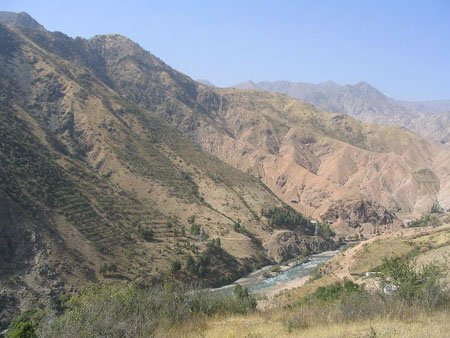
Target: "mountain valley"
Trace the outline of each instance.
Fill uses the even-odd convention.
[[[197,287],[220,286],[229,283],[262,266],[337,248],[346,241],[361,240],[401,229],[408,222],[436,209],[443,213],[450,210],[450,158],[448,113],[407,115],[412,125],[397,121],[408,108],[389,101],[384,109],[369,115],[366,106],[357,113],[346,106],[334,106],[318,99],[314,101],[260,90],[279,91],[256,86],[237,88],[218,88],[198,82],[175,70],[131,40],[121,35],[98,35],[88,39],[70,37],[60,32],[49,32],[26,13],[0,12],[0,312],[1,328],[5,329],[14,314],[29,308],[51,306],[59,312],[63,295],[77,293],[86,283],[99,281],[130,282],[147,287],[168,279]],[[373,124],[389,112],[393,114],[385,125]],[[326,92],[322,97],[335,98]]]

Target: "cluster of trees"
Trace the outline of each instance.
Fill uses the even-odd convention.
[[[431,226],[435,227],[440,225],[440,223],[439,219],[436,215],[430,214],[426,214],[421,217],[421,218],[411,221],[408,225],[410,227],[422,227]]]
[[[281,228],[308,227],[309,223],[308,219],[293,209],[287,206],[283,207],[275,207],[263,208],[261,212],[262,216],[268,219],[268,222],[270,226]]]
[[[206,274],[208,263],[209,265],[209,260],[206,254],[204,253],[203,253],[199,255],[197,260],[196,260],[190,255],[189,254],[186,258],[185,265],[186,272],[190,274],[200,276],[198,277],[202,277]]]

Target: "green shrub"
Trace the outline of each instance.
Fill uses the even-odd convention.
[[[206,315],[211,315],[219,313],[224,314],[245,314],[255,311],[257,303],[253,296],[248,293],[248,290],[239,285],[235,285],[234,294],[232,297],[223,297],[203,292],[198,293],[195,298],[192,299],[192,307],[194,312],[208,314]]]
[[[171,264],[171,272],[174,273],[175,273],[181,270],[181,262],[179,261],[173,261]]]
[[[331,228],[329,224],[325,223],[319,225],[319,233],[323,238],[328,239],[335,237],[336,234],[335,233]]]
[[[448,293],[439,288],[440,297],[436,299],[436,288],[431,288],[432,293],[413,292],[418,299],[414,301],[406,301],[403,293],[399,290],[393,295],[387,295],[380,291],[370,291],[349,281],[345,281],[330,286],[319,288],[312,294],[303,298],[289,307],[294,311],[284,319],[288,329],[340,323],[344,322],[367,321],[378,319],[385,319],[391,321],[396,319],[411,321],[419,318],[423,318],[423,314],[450,308]],[[400,266],[399,261],[391,262],[387,264],[390,277],[394,275],[394,270],[398,270],[402,281],[404,275],[412,273],[409,265]],[[427,272],[416,272],[417,276],[423,276],[431,275],[435,268],[426,268]],[[412,278],[424,286],[430,282],[425,277],[420,283],[418,279]],[[427,301],[418,301],[424,295],[431,296]],[[408,291],[406,299],[412,300]],[[434,301],[439,298],[439,303]]]
[[[411,304],[414,303],[430,307],[434,307],[440,302],[445,300],[444,292],[440,284],[440,280],[444,274],[444,269],[440,266],[433,263],[430,263],[419,268],[416,267],[415,261],[406,257],[394,257],[385,259],[380,269],[382,277],[382,286],[389,285],[394,285],[397,289],[394,293],[395,296]]]
[[[221,248],[221,243],[220,238],[215,238],[217,239],[213,239],[207,242],[207,249],[208,253],[214,253],[218,252]]]
[[[408,225],[410,227],[422,227],[431,226],[435,227],[440,225],[440,222],[437,216],[435,215],[429,214],[425,214],[420,218],[416,220],[411,221]]]
[[[14,318],[9,326],[7,331],[6,338],[37,338],[38,336],[36,331],[39,323],[44,316],[44,312],[41,310],[37,310],[33,309],[35,310],[30,310],[23,313]]]
[[[9,330],[6,336],[8,338],[35,338],[39,337],[37,336],[35,331],[35,327],[32,322],[28,321],[24,322],[20,322],[14,325],[14,327]]]
[[[193,223],[190,228],[190,232],[195,236],[199,236],[201,232],[201,226],[199,224]]]
[[[152,240],[154,236],[154,232],[151,228],[145,227],[140,227],[139,230],[139,232],[143,239],[147,241],[151,241]]]
[[[328,286],[320,287],[313,293],[313,297],[317,298],[317,299],[326,301],[335,300],[341,297],[346,293],[348,294],[354,292],[358,292],[362,291],[362,287],[360,285],[356,284],[349,280],[346,280],[342,283],[338,283]]]
[[[196,272],[196,266],[194,258],[190,255],[189,254],[186,258],[186,265],[185,263],[186,270],[187,272],[192,274]]]

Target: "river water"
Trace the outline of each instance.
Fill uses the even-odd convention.
[[[295,280],[304,278],[312,273],[316,267],[326,262],[336,255],[339,251],[337,250],[324,252],[310,256],[302,263],[291,266],[280,266],[281,271],[276,273],[271,272],[274,266],[266,266],[261,269],[254,272],[245,277],[238,280],[231,284],[218,288],[208,290],[211,292],[218,295],[227,296],[233,294],[233,289],[236,284],[239,284],[248,289],[251,294],[264,294],[279,288],[286,284]]]

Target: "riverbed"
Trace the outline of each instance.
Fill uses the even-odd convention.
[[[320,265],[326,262],[336,255],[340,250],[324,252],[310,256],[306,260],[301,263],[276,266],[266,266],[238,280],[233,283],[219,288],[209,289],[209,291],[215,294],[224,296],[231,295],[236,284],[239,284],[248,289],[251,294],[256,295],[261,295],[274,294],[286,289],[301,286],[308,278],[313,271]],[[272,271],[280,269],[277,272]]]

